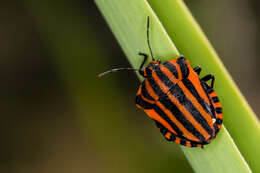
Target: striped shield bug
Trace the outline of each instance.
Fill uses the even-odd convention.
[[[149,27],[150,21],[148,15],[147,22],[147,42],[150,52],[152,60],[145,68],[144,65],[148,58],[148,55],[144,53],[139,53],[139,55],[144,57],[139,69],[127,68],[123,68],[113,69],[99,75],[102,76],[108,73],[123,70],[138,70],[139,74],[144,77],[144,79],[139,88],[135,100],[137,107],[143,110],[155,123],[155,124],[166,140],[189,147],[202,147],[205,145],[210,143],[217,135],[221,127],[223,118],[222,113],[222,107],[215,91],[213,90],[215,78],[212,74],[207,75],[201,78],[199,76],[201,69],[199,66],[192,68],[188,60],[182,56],[176,59],[174,59],[161,63],[161,61],[154,58],[150,44],[149,37]],[[210,84],[206,83],[210,80]]]

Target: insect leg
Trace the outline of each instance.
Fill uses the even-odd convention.
[[[211,86],[213,89],[215,79],[214,75],[210,74],[207,75],[200,79],[205,82],[206,82],[210,80],[211,80]]]
[[[199,75],[201,71],[201,67],[200,66],[196,66],[193,70]]]
[[[155,120],[154,120],[157,127],[163,135],[164,136],[168,131],[162,124]]]
[[[144,65],[148,58],[148,55],[144,53],[139,53],[139,55],[144,57],[144,58],[139,68],[139,72],[143,77],[144,75],[144,73],[142,69]]]

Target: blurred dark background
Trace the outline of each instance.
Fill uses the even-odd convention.
[[[116,67],[128,67],[129,65],[125,56],[94,3],[90,1],[65,1],[61,3],[49,0],[43,2],[30,0],[20,1],[12,1],[2,0],[0,7],[0,84],[1,122],[0,128],[3,133],[0,145],[0,172],[30,173],[39,172],[123,172],[152,172],[178,170],[177,172],[192,172],[191,168],[177,145],[166,143],[143,112],[135,108],[134,99],[139,83],[134,73],[130,72],[114,74],[98,80],[98,73]],[[227,68],[257,115],[260,115],[260,95],[259,91],[260,85],[259,69],[260,61],[257,57],[260,52],[260,35],[259,31],[260,23],[260,3],[255,0],[248,1],[246,0],[214,1],[198,0],[185,2],[192,12],[218,53]]]

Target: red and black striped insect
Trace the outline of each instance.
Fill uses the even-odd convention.
[[[198,77],[202,69],[198,66],[192,69],[188,60],[187,60],[182,56],[176,59],[173,59],[163,63],[159,60],[154,59],[149,40],[149,18],[148,16],[147,25],[147,42],[151,54],[152,60],[146,67],[143,67],[148,58],[148,55],[144,53],[138,53],[145,58],[137,72],[145,78],[141,84],[137,93],[135,102],[136,102],[137,107],[143,109],[146,114],[153,120],[161,133],[168,140],[189,147],[202,147],[207,144],[208,144],[215,138],[221,127],[222,123],[222,107],[216,93],[213,89],[214,85],[214,76],[210,74],[202,78]],[[103,75],[109,72],[113,72],[124,69],[132,69],[130,68],[120,68],[111,70],[100,75]],[[210,84],[206,83],[211,80]]]

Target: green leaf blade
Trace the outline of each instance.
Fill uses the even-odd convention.
[[[147,16],[151,16],[151,35],[150,35],[153,53],[163,61],[175,58],[180,55],[166,33],[160,22],[146,1],[134,0],[130,1],[122,0],[121,1],[115,0],[105,1],[107,0],[95,0],[96,3],[106,20],[115,36],[118,40],[120,45],[131,63],[135,68],[139,67],[142,60],[137,56],[138,52],[143,52],[147,53],[149,52],[146,41],[146,22]],[[191,148],[181,147],[196,172],[231,172],[229,171],[238,172],[252,172],[229,135],[226,129],[223,127],[220,133],[214,141],[203,149],[199,148]],[[194,63],[201,64],[201,62],[191,61]],[[215,60],[215,64],[221,61]],[[189,47],[192,48],[193,44]]]
[[[248,165],[241,154],[240,153],[237,147],[234,147],[235,145],[232,139],[224,126],[223,126],[219,134],[218,134],[216,139],[212,141],[212,143],[207,145],[204,149],[198,148],[192,148],[182,147],[182,149],[194,170],[201,173],[214,172],[218,173],[221,172],[251,172],[251,171]]]

